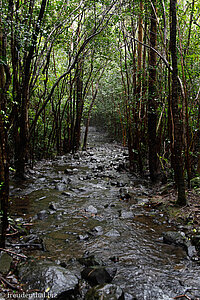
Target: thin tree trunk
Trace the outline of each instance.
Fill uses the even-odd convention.
[[[9,185],[9,172],[8,155],[7,136],[5,120],[6,116],[6,112],[5,111],[6,107],[5,88],[6,82],[4,66],[3,61],[3,53],[4,49],[3,49],[5,45],[3,41],[3,32],[1,14],[0,12],[0,211],[2,211],[2,215],[0,217],[0,235],[1,233],[0,240],[0,247],[3,248],[5,247],[6,234],[6,230],[8,226],[8,220],[7,216],[8,212],[8,207]],[[0,10],[2,7],[2,1],[0,1]]]
[[[157,99],[158,95],[157,94],[156,81],[157,77],[156,64],[156,53],[150,47],[149,58],[149,84],[148,107],[148,134],[149,156],[149,164],[150,178],[152,182],[156,182],[158,178],[158,167],[157,146],[157,137],[156,133],[157,123]],[[157,29],[156,18],[154,10],[156,7],[156,0],[151,1],[153,7],[151,9],[151,14],[150,37],[150,46],[155,49],[157,42]]]
[[[83,97],[83,62],[82,62],[77,66],[78,68],[76,83],[76,119],[74,129],[73,152],[78,150],[80,146],[81,128],[81,124],[83,109],[84,100]]]
[[[172,115],[174,130],[172,145],[173,145],[173,156],[175,179],[178,191],[178,198],[176,202],[177,205],[182,206],[186,205],[187,201],[186,202],[185,187],[184,176],[183,171],[182,150],[183,146],[182,139],[182,126],[180,118],[180,111],[178,107],[178,75],[177,58],[176,39],[177,29],[176,27],[177,23],[176,10],[177,0],[170,0],[170,12],[171,18],[170,39],[170,43],[172,62],[172,69],[173,67],[172,76]]]
[[[91,101],[89,109],[88,114],[86,125],[84,137],[84,140],[82,150],[86,150],[87,148],[87,140],[88,132],[90,121],[91,114],[93,106],[95,102],[96,97],[98,92],[98,85],[97,83],[96,88],[94,95],[93,92],[92,91],[93,96],[92,94],[92,101]],[[93,85],[92,88],[93,90]]]

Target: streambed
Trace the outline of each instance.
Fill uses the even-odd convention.
[[[37,163],[33,170],[29,170],[29,179],[21,184],[13,182],[11,188],[12,203],[11,211],[15,218],[26,218],[29,222],[33,222],[31,229],[31,234],[35,234],[43,240],[44,249],[29,251],[30,255],[39,259],[46,259],[65,264],[74,274],[78,274],[82,268],[76,259],[88,254],[93,254],[100,258],[109,266],[115,266],[118,270],[112,282],[122,288],[125,293],[125,299],[154,300],[167,300],[185,294],[192,299],[197,299],[200,295],[200,265],[188,259],[186,252],[180,247],[164,244],[162,237],[162,232],[174,229],[168,222],[164,215],[158,210],[147,207],[152,191],[150,183],[129,173],[126,169],[128,158],[127,150],[113,142],[103,133],[97,132],[95,128],[90,128],[89,137],[89,146],[87,151],[61,156],[49,161],[43,160]]]

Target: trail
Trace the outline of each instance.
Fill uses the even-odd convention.
[[[200,294],[200,266],[189,260],[184,250],[179,247],[164,244],[162,238],[162,232],[173,229],[159,210],[148,208],[148,203],[152,193],[151,187],[148,181],[132,175],[126,170],[128,159],[127,150],[110,141],[105,134],[98,132],[94,128],[90,128],[89,139],[89,147],[87,151],[61,156],[49,161],[45,160],[38,162],[33,170],[29,170],[29,179],[20,186],[16,182],[12,182],[11,191],[12,201],[11,210],[15,218],[21,218],[34,223],[30,234],[35,234],[42,239],[46,251],[38,250],[30,251],[30,255],[43,259],[48,259],[58,262],[65,262],[68,268],[78,275],[82,267],[76,260],[86,253],[94,254],[99,257],[109,266],[115,266],[118,270],[113,282],[125,291],[125,299],[154,300],[168,300],[179,295],[186,294],[192,299],[196,299]]]

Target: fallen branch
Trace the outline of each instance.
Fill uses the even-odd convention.
[[[21,288],[18,287],[12,284],[6,279],[1,275],[0,276],[0,280],[12,289],[15,290],[21,291]]]
[[[191,300],[191,298],[184,294],[185,295],[179,295],[173,298],[174,299],[179,299],[184,297],[189,300]]]
[[[10,253],[24,259],[27,259],[27,256],[16,253],[9,249],[0,248],[0,251],[2,251]]]

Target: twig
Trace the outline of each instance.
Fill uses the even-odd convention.
[[[20,291],[22,290],[18,287],[12,284],[7,280],[3,277],[2,276],[1,274],[0,276],[0,280],[4,283],[8,285],[11,289]]]
[[[19,233],[19,231],[16,231],[16,232],[8,234],[5,235],[7,236],[11,236],[15,235]]]
[[[17,256],[21,258],[27,259],[27,256],[19,254],[16,253],[9,249],[0,248],[0,251],[2,251],[10,253]]]
[[[78,215],[86,219],[88,219],[88,217],[84,215],[79,213]]]
[[[184,297],[188,299],[189,300],[191,300],[191,298],[184,294],[185,295],[179,295],[173,298],[174,299],[179,299]]]
[[[6,236],[11,236],[15,235],[19,233],[20,232],[11,225],[10,224],[8,230],[12,230],[15,232],[11,233],[7,233]]]

